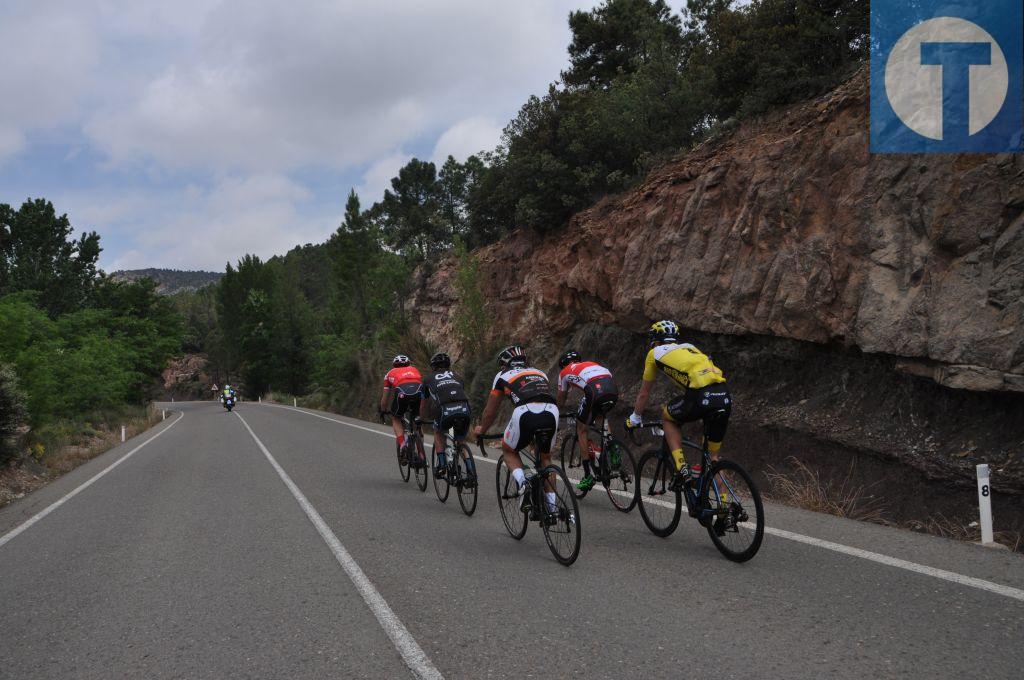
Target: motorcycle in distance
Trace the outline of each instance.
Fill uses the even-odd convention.
[[[228,412],[231,412],[236,402],[236,397],[232,394],[226,394],[221,396],[222,405],[225,407]]]

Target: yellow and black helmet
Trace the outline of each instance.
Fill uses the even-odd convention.
[[[674,321],[668,320],[661,320],[652,324],[648,332],[648,343],[662,343],[677,342],[679,339],[679,326]]]

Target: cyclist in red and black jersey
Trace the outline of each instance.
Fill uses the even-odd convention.
[[[606,414],[617,404],[618,392],[610,371],[597,363],[590,361],[584,361],[579,353],[569,349],[559,360],[560,371],[556,403],[560,411],[564,407],[570,388],[577,388],[583,392],[576,418],[577,435],[584,469],[584,476],[577,486],[581,490],[589,490],[596,483],[592,468],[595,458],[600,452],[593,443],[588,441],[588,426],[599,423],[603,427]]]
[[[393,360],[393,368],[386,374],[380,402],[380,410],[382,417],[389,413],[399,450],[404,446],[404,428],[401,418],[407,411],[415,416],[419,413],[422,378],[420,373],[416,367],[412,366],[409,357],[404,355],[396,355]]]
[[[495,377],[490,394],[479,425],[474,432],[480,437],[493,423],[504,397],[508,396],[514,407],[512,416],[505,430],[502,441],[504,460],[516,481],[520,496],[526,492],[526,480],[519,451],[532,444],[541,468],[548,466],[557,428],[559,414],[546,374],[535,368],[530,367],[525,353],[521,345],[511,345],[498,354],[499,373]],[[554,507],[556,501],[554,492],[547,492],[548,505]]]

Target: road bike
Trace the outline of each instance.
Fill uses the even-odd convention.
[[[397,457],[401,476],[404,482],[408,482],[414,472],[417,486],[422,493],[426,490],[428,473],[419,420],[406,412],[402,417],[404,432],[404,444],[401,448],[396,445]],[[384,420],[384,413],[381,418]]]
[[[461,508],[468,517],[476,510],[478,489],[477,471],[472,452],[465,442],[457,442],[448,431],[443,431],[442,436],[445,463],[440,474],[438,474],[438,452],[436,447],[432,447],[431,464],[435,492],[439,500],[443,503],[447,501],[451,488],[455,487]]]
[[[538,470],[538,460],[525,450],[520,452],[523,459],[528,487],[524,496],[518,495],[518,485],[505,462],[503,454],[498,457],[496,469],[496,486],[499,508],[505,527],[514,539],[520,540],[525,536],[529,521],[536,521],[542,528],[547,545],[557,561],[566,566],[572,565],[578,557],[581,546],[581,529],[578,504],[569,481],[562,469],[554,464]],[[478,438],[477,443],[483,455],[485,440],[500,439],[502,435],[486,435]],[[552,504],[545,495],[553,492],[555,500]],[[533,472],[528,471],[532,465]]]
[[[636,488],[634,483],[636,466],[635,460],[629,448],[620,440],[614,437],[609,430],[606,421],[604,428],[598,428],[593,425],[588,426],[592,433],[596,434],[600,450],[592,465],[594,478],[603,485],[614,507],[624,513],[629,513],[637,504]],[[582,468],[577,429],[577,414],[562,414],[562,418],[568,421],[568,432],[563,439],[560,452],[562,468],[567,471],[576,468]],[[590,490],[574,487],[574,493],[578,499],[584,498]]]
[[[684,438],[684,449],[699,454],[702,464],[702,474],[696,480],[678,473],[665,439],[662,420],[641,423],[638,429],[649,428],[654,436],[661,438],[660,448],[652,448],[641,455],[637,469],[638,508],[647,528],[658,537],[669,537],[679,525],[683,498],[689,515],[705,527],[716,548],[727,558],[736,562],[746,562],[758,552],[764,536],[764,514],[761,496],[751,476],[736,462],[723,459],[712,462],[705,433],[701,446]],[[635,440],[635,433],[630,431],[630,437]]]

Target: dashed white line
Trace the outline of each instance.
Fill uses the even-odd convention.
[[[958,584],[975,588],[1024,602],[1024,590],[912,562],[886,555],[844,545],[789,531],[765,526],[765,533],[788,540],[867,560]],[[298,412],[383,436],[392,437],[392,433],[362,426],[297,408],[268,404],[276,407]],[[479,458],[483,462],[494,463],[497,461],[486,458]],[[655,503],[665,503],[656,499]]]
[[[0,537],[0,548],[4,545],[61,506],[69,500],[90,486],[132,456],[138,451],[172,428],[184,417],[184,413],[180,413],[177,419],[160,431],[128,452],[104,469],[62,497],[15,528]]]
[[[415,677],[425,680],[443,680],[443,676],[397,616],[327,524],[239,413],[235,412],[258,446],[296,500],[353,583]]]

